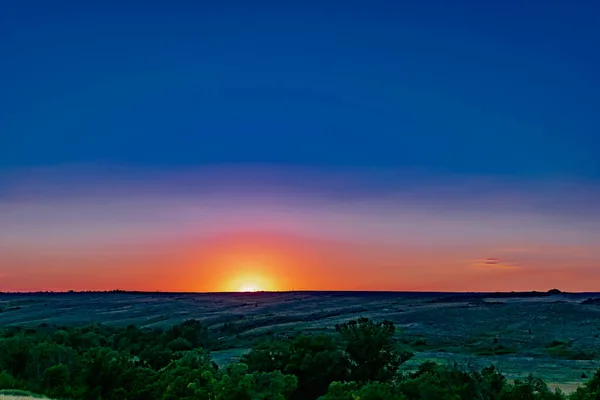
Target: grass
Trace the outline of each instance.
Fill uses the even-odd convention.
[[[574,348],[574,343],[571,341],[552,340],[545,345],[545,350],[548,355],[552,357],[561,358],[571,360],[593,360],[597,358],[595,351],[578,349]]]
[[[238,361],[242,356],[251,350],[250,348],[235,348],[237,349],[232,349],[216,351],[211,352],[211,355],[215,363],[220,367],[222,367],[234,362]]]
[[[0,400],[20,400],[43,399],[47,399],[47,397],[40,395],[34,394],[27,391],[14,389],[10,389],[8,390],[0,390]]]
[[[493,347],[480,349],[474,351],[473,354],[481,356],[506,355],[511,354],[518,354],[518,349],[513,347],[506,347],[502,345],[498,345]]]

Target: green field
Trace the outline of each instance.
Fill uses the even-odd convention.
[[[289,293],[201,294],[89,293],[49,294],[0,294],[0,326],[79,325],[94,323],[164,328],[191,318],[198,319],[215,333],[218,341],[212,355],[220,366],[235,361],[254,344],[271,336],[331,330],[336,324],[363,316],[376,320],[390,320],[398,326],[397,339],[415,353],[415,357],[402,367],[409,370],[423,361],[456,362],[477,367],[494,364],[509,378],[523,377],[531,373],[542,378],[551,385],[569,391],[594,373],[600,366],[600,306],[580,304],[595,294],[565,294],[530,296],[459,295],[414,293],[295,292]]]

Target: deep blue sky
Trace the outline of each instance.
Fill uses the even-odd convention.
[[[0,173],[25,167],[83,163],[136,166],[168,169],[212,164],[257,163],[328,167],[419,169],[439,173],[600,179],[600,1],[453,1],[325,2],[196,2],[154,1],[142,6],[140,2],[4,0],[0,4]]]
[[[593,290],[600,273],[600,0],[450,0],[330,1],[326,0],[234,1],[0,0],[0,290],[134,289],[161,290],[239,290],[234,278],[248,273],[248,280],[280,277],[275,289],[385,290]]]

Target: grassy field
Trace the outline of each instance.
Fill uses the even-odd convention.
[[[43,323],[62,325],[98,323],[121,325],[133,324],[148,327],[165,327],[190,318],[199,319],[213,330],[218,338],[218,345],[213,354],[215,361],[222,365],[236,360],[256,342],[271,336],[330,330],[338,323],[362,316],[378,320],[389,319],[398,325],[398,340],[417,354],[403,367],[409,370],[422,361],[455,362],[476,367],[494,364],[509,377],[516,378],[533,373],[551,384],[569,391],[600,367],[600,305],[581,304],[584,300],[600,296],[596,294],[481,295],[469,294],[412,293],[304,292],[288,293],[200,294],[90,293],[52,294],[0,294],[0,326],[35,326]]]
[[[25,391],[19,390],[0,390],[0,400],[24,400],[43,399],[47,399],[47,397],[34,394]]]
[[[44,397],[27,396],[15,395],[4,395],[0,394],[0,400],[26,400],[39,399],[43,399]]]

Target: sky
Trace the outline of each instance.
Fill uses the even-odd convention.
[[[596,1],[508,1],[498,2],[428,0],[416,2],[368,1],[206,2],[152,1],[148,2],[5,0],[0,5],[0,291],[79,290],[235,291],[240,290],[406,290],[451,291],[542,290],[599,291],[600,271],[600,54],[600,4]]]

